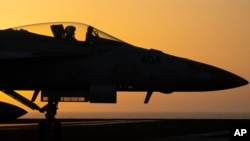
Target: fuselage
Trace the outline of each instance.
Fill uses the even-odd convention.
[[[241,86],[249,83],[242,78],[232,73],[210,65],[171,55],[152,49],[146,49],[121,42],[99,38],[95,43],[87,44],[83,41],[69,41],[41,35],[22,30],[15,30],[9,29],[0,31],[0,62],[1,66],[0,73],[0,89],[26,90],[43,89],[54,89],[67,90],[71,89],[78,90],[88,90],[91,85],[112,85],[116,86],[117,91],[159,91],[165,93],[170,93],[176,91],[205,91],[226,89]]]

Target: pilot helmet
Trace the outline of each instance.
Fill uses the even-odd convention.
[[[74,35],[75,29],[77,29],[73,26],[67,26],[65,29],[65,33],[69,35]]]
[[[93,27],[92,26],[88,26],[88,30],[87,28],[88,32],[92,32],[93,31]]]

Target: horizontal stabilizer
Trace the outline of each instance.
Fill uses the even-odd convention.
[[[28,112],[23,109],[14,105],[8,103],[0,102],[0,123],[3,122],[5,122],[13,120],[21,116],[22,116]]]

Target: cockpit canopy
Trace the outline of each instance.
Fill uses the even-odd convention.
[[[74,38],[74,40],[79,41],[85,41],[89,38],[86,36],[91,36],[114,41],[119,42],[124,42],[112,36],[93,27],[89,25],[81,23],[69,22],[60,22],[54,23],[56,22],[52,22],[50,23],[45,23],[35,24],[17,27],[13,28],[15,30],[24,30],[33,33],[52,37],[65,39],[70,38]]]

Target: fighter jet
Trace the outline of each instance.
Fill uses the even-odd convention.
[[[130,44],[114,37],[90,25],[72,22],[62,22],[52,23],[48,23],[36,24],[0,30],[0,61],[1,65],[0,74],[0,87],[1,91],[32,109],[45,113],[45,121],[39,122],[39,129],[40,137],[43,138],[48,127],[47,125],[55,126],[57,130],[56,134],[60,133],[61,124],[55,117],[58,106],[58,102],[79,102],[102,103],[116,103],[117,97],[117,92],[121,91],[128,92],[147,92],[144,103],[148,103],[153,92],[159,92],[165,94],[176,92],[210,91],[221,90],[239,87],[248,84],[248,81],[235,74],[217,67],[197,61],[168,54],[156,49],[148,49]],[[18,90],[33,90],[34,94],[31,100],[27,99],[20,94],[16,92]],[[39,94],[41,94],[41,101],[48,102],[44,107],[40,107],[34,102]]]

